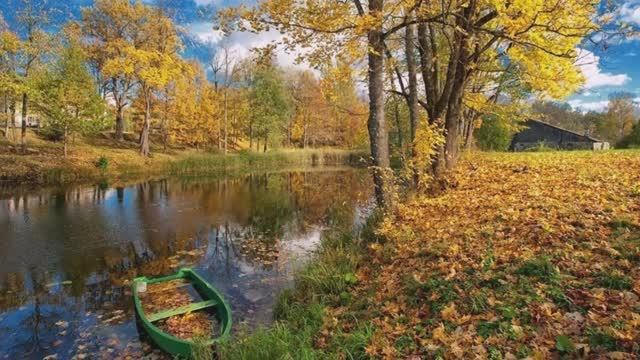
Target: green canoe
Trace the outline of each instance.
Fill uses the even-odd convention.
[[[135,309],[142,327],[154,342],[162,349],[171,355],[189,358],[192,353],[193,341],[181,339],[164,332],[154,324],[159,320],[204,309],[212,310],[220,324],[219,336],[213,337],[204,344],[211,345],[229,336],[232,322],[230,309],[220,293],[193,270],[187,268],[183,268],[173,275],[157,278],[138,277],[134,279],[132,286]],[[173,280],[185,280],[194,288],[203,300],[186,305],[171,309],[167,309],[151,314],[145,314],[141,297],[147,291],[145,286]]]

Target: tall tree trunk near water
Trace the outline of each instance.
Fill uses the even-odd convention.
[[[408,81],[408,90],[407,103],[409,112],[410,134],[410,153],[412,158],[416,158],[417,154],[415,144],[415,140],[418,123],[418,117],[419,107],[417,89],[417,77],[416,48],[415,44],[416,30],[415,25],[409,25],[406,30],[405,37],[405,55],[407,63]],[[417,168],[414,163],[413,176],[412,174],[413,184],[417,188],[420,180],[421,169]],[[413,16],[409,13],[407,21],[411,21]]]
[[[237,121],[235,108],[234,111],[232,113],[232,119],[231,123],[232,131],[232,141],[235,149],[237,146],[238,138],[237,131],[233,131],[236,129],[237,129],[236,123]]]
[[[168,146],[169,137],[168,122],[168,117],[167,115],[169,111],[169,97],[168,90],[165,90],[164,102],[164,106],[162,118],[162,133],[163,149],[166,153]]]
[[[113,88],[113,100],[115,101],[116,111],[115,140],[120,142],[124,140],[124,110],[126,98],[126,93],[119,94],[114,90],[118,88],[118,78],[112,78],[111,80]]]
[[[5,94],[4,97],[4,103],[5,123],[5,129],[4,134],[5,138],[9,138],[9,132],[10,114],[9,103],[9,99],[7,94]]]
[[[217,146],[219,151],[223,150],[222,149],[222,139],[221,126],[218,125],[217,134]]]
[[[16,101],[13,97],[10,103],[11,120],[12,128],[12,138],[14,142],[16,139],[16,128],[17,124],[16,119]]]
[[[456,32],[454,45],[456,50],[455,62],[450,89],[446,113],[445,123],[446,137],[444,149],[444,161],[446,170],[452,170],[457,162],[459,145],[459,128],[461,120],[463,103],[463,94],[468,77],[470,72],[466,70],[470,58],[469,41],[469,34],[471,31],[471,15],[474,12],[477,1],[471,0],[468,7],[463,12],[463,16],[458,19],[458,26],[465,31]]]
[[[151,102],[150,95],[147,90],[142,90],[146,93],[144,94],[145,100],[145,105],[144,120],[142,130],[140,136],[140,148],[139,150],[141,155],[146,157],[149,155],[150,151],[149,137],[150,129]]]
[[[405,52],[407,64],[408,80],[408,92],[407,103],[409,112],[410,134],[410,140],[412,144],[415,139],[415,136],[418,124],[418,106],[417,81],[417,68],[415,56],[415,25],[410,25],[406,27],[405,42]],[[410,13],[407,20],[411,21],[412,17]],[[413,153],[413,145],[412,147],[412,155]]]
[[[66,160],[68,153],[68,126],[66,125],[64,126],[63,141],[63,156]]]
[[[224,93],[224,153],[226,156],[228,149],[228,126],[227,128],[228,120],[228,99],[227,94],[228,90],[229,89],[225,88]]]
[[[385,49],[381,23],[368,32],[368,43],[369,47],[368,60],[369,104],[368,133],[369,133],[371,153],[373,161],[373,176],[375,191],[376,203],[382,208],[390,206],[390,188],[388,182],[391,181],[388,172],[390,168],[388,134],[384,111],[384,60],[383,56]],[[370,0],[368,6],[369,14],[376,16],[383,11],[383,0]]]
[[[124,139],[124,105],[118,104],[116,104],[116,118],[115,135],[114,135],[116,140],[119,141],[123,141]]]
[[[434,34],[426,23],[421,23],[417,25],[418,39],[418,47],[420,58],[420,67],[423,80],[424,83],[425,95],[427,102],[426,110],[428,115],[428,120],[431,125],[438,120],[438,114],[435,113],[435,106],[439,93],[439,79],[437,59],[434,55],[435,51],[432,41]]]
[[[303,127],[302,140],[302,147],[304,150],[307,146],[308,139],[308,117],[309,115],[307,109],[303,109],[303,122],[302,129]]]
[[[249,139],[250,143],[249,145],[249,149],[252,149],[253,147],[253,121],[251,118],[249,121]]]
[[[396,124],[397,132],[397,144],[398,148],[402,151],[403,143],[402,130],[400,118],[400,114],[399,103],[397,99],[394,99],[394,116]]]
[[[465,124],[464,133],[464,150],[470,150],[473,142],[473,136],[476,117],[476,113],[473,111],[469,111],[467,115],[468,116],[464,116],[467,120]]]
[[[25,93],[23,93],[22,100],[22,115],[21,136],[21,142],[23,149],[23,151],[26,146],[26,137],[27,123],[28,101],[28,95]]]

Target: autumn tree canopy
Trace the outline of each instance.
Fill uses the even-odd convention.
[[[407,100],[414,126],[436,125],[445,136],[446,140],[433,164],[434,172],[439,173],[454,166],[461,143],[460,130],[465,124],[463,115],[466,109],[491,102],[490,98],[500,96],[501,74],[510,71],[517,76],[517,81],[539,97],[563,98],[576,90],[584,80],[576,65],[577,48],[585,36],[597,30],[599,25],[593,22],[600,2],[575,0],[553,1],[531,0],[511,2],[484,0],[428,2],[375,0],[364,3],[360,1],[337,3],[330,1],[296,2],[281,0],[263,0],[253,7],[242,7],[221,12],[222,25],[228,29],[263,31],[275,29],[285,34],[284,47],[300,50],[300,57],[317,66],[335,57],[357,61],[368,57],[369,135],[374,163],[381,168],[388,167],[388,146],[387,123],[384,117],[384,104],[385,88],[385,65],[399,67],[406,62],[406,67],[395,69],[401,93]],[[379,203],[384,203],[384,182],[381,175],[375,175]],[[417,102],[426,114],[423,121],[418,121]]]

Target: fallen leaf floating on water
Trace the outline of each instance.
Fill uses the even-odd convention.
[[[66,329],[69,325],[70,324],[66,321],[60,320],[55,323],[55,325],[61,328]]]

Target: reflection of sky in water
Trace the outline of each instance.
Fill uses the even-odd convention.
[[[152,181],[119,188],[82,187],[35,192],[8,191],[11,195],[0,200],[0,334],[0,358],[37,358],[56,353],[60,359],[83,353],[98,352],[116,357],[130,354],[134,356],[149,352],[148,345],[139,341],[127,281],[137,275],[157,275],[171,273],[179,266],[193,266],[224,293],[234,312],[234,325],[251,329],[269,323],[278,291],[291,285],[293,270],[309,258],[327,228],[352,229],[360,223],[370,196],[369,176],[364,171],[350,170],[249,175],[245,177],[220,180],[194,179]]]

